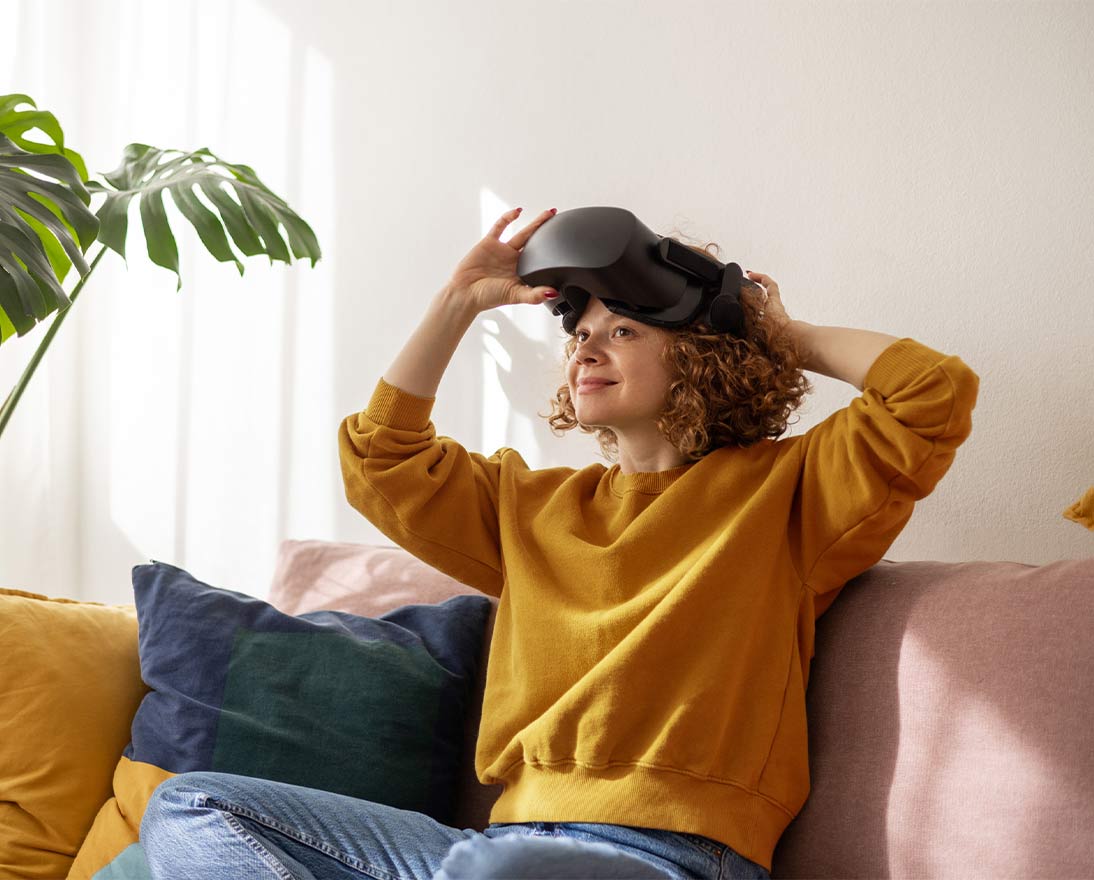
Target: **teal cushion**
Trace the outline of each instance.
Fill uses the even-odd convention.
[[[139,843],[134,843],[129,846],[109,863],[93,874],[92,880],[153,880],[144,852],[143,846]]]
[[[125,756],[176,773],[211,770],[271,779],[335,792],[426,814],[445,824],[453,823],[466,716],[476,677],[490,602],[486,596],[456,596],[437,604],[406,605],[374,619],[332,610],[289,616],[256,597],[208,585],[173,565],[156,561],[132,569],[142,678],[151,689],[136,712]]]

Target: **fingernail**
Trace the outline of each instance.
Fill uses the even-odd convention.
[[[545,292],[545,298],[555,298],[559,295],[557,291],[552,290]]]

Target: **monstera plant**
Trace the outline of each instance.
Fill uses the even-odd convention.
[[[242,276],[244,267],[228,239],[246,256],[266,254],[271,262],[310,258],[313,267],[322,254],[312,229],[246,165],[227,163],[205,148],[189,152],[133,143],[126,147],[119,167],[102,175],[104,183],[90,180],[81,156],[64,145],[63,131],[52,113],[38,110],[34,101],[24,94],[0,95],[0,344],[15,335],[24,336],[52,314],[56,315],[18,382],[0,407],[0,435],[39,362],[94,269],[109,248],[125,259],[129,207],[137,200],[149,257],[154,263],[176,272],[178,290],[182,286],[176,242],[162,199],[166,191],[182,216],[193,225],[205,248],[220,262],[233,261]],[[80,277],[67,295],[62,284],[73,266]],[[31,141],[26,135],[35,130],[44,133],[50,142]],[[95,211],[89,206],[96,196],[104,197]],[[99,246],[89,262],[86,255],[94,243]]]

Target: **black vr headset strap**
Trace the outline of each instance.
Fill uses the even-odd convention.
[[[727,332],[736,337],[743,338],[745,325],[745,314],[740,302],[743,274],[738,264],[730,263],[724,266],[722,271],[720,292],[709,301],[707,322],[718,332]]]
[[[737,337],[744,336],[744,311],[740,303],[743,273],[739,265],[733,262],[723,265],[710,258],[706,258],[673,239],[665,237],[658,244],[658,252],[662,261],[676,267],[697,279],[699,284],[688,283],[686,292],[680,303],[681,310],[688,303],[691,310],[682,317],[672,316],[673,320],[701,320],[710,325],[716,332],[729,333]],[[718,291],[707,301],[705,311],[701,305],[703,290],[713,288]]]

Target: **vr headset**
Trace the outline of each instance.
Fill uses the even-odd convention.
[[[625,208],[597,206],[562,211],[539,227],[527,241],[518,258],[517,275],[529,286],[550,286],[559,291],[559,298],[545,304],[554,315],[561,316],[564,330],[571,336],[592,295],[598,298],[609,311],[651,325],[675,329],[701,319],[717,332],[744,337],[744,312],[740,301],[742,285],[759,286],[745,278],[738,263],[723,264],[715,258],[697,253],[674,239],[657,235]]]

